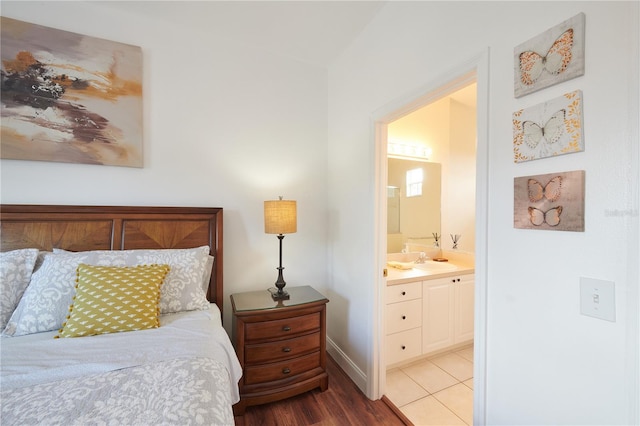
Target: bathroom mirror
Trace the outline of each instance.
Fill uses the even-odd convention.
[[[400,253],[406,241],[412,244],[434,247],[434,240],[433,233],[441,234],[441,167],[439,163],[393,158],[388,158],[387,207],[387,253]]]

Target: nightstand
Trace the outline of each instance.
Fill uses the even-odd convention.
[[[297,287],[286,286],[290,296],[289,300],[273,301],[268,290],[231,294],[231,300],[233,311],[233,342],[243,370],[243,375],[239,383],[241,401],[233,406],[235,415],[243,415],[247,406],[257,405],[284,399],[319,387],[323,391],[328,388],[328,376],[326,370],[326,304],[329,300],[309,286]]]

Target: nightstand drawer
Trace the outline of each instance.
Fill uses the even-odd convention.
[[[244,383],[247,385],[274,381],[291,377],[300,374],[318,367],[320,367],[320,353],[316,352],[311,354],[285,361],[270,364],[253,366],[245,366],[244,377]]]
[[[319,350],[320,346],[320,333],[317,332],[312,334],[301,337],[260,344],[247,345],[245,351],[245,364],[252,364],[284,360],[296,357],[301,355]]]
[[[245,323],[245,339],[248,341],[269,339],[269,340],[285,338],[316,330],[320,330],[320,313],[314,313],[297,317],[277,320],[249,323]]]

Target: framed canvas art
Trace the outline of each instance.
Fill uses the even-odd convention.
[[[566,231],[584,232],[584,218],[585,172],[582,170],[572,171],[514,178],[514,228],[526,229]]]
[[[0,94],[2,103],[0,156],[7,159],[32,160],[137,167],[142,167],[142,52],[140,47],[115,42],[1,17],[1,34],[2,84]]]
[[[516,163],[554,156],[584,151],[582,92],[577,90],[541,104],[514,112],[512,118],[514,159]]]
[[[584,54],[585,48],[585,13],[581,13],[519,45],[514,50],[514,67],[515,71],[514,92],[517,98],[555,84],[583,75],[585,70]]]

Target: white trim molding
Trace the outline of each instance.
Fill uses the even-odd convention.
[[[375,212],[376,250],[374,263],[376,282],[372,315],[373,333],[371,348],[367,396],[372,399],[377,399],[383,396],[386,384],[386,370],[384,340],[384,303],[386,280],[382,273],[386,260],[386,239],[380,236],[386,235],[386,204],[382,202],[386,194],[387,124],[475,81],[477,85],[477,142],[476,165],[476,222],[475,275],[474,374],[474,425],[486,425],[487,308],[488,220],[489,120],[489,49],[487,48],[467,61],[456,66],[427,84],[389,103],[372,114],[372,126],[375,157]]]
[[[347,356],[345,352],[340,349],[328,336],[326,339],[326,350],[333,359],[357,386],[362,390],[366,389],[367,382],[367,378],[364,372]]]

